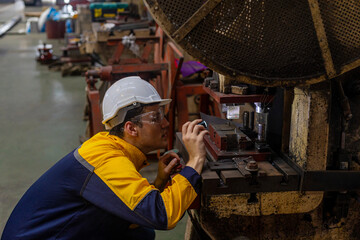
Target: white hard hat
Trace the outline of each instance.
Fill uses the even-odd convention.
[[[106,129],[110,129],[119,124],[123,122],[126,115],[127,111],[136,107],[141,103],[144,104],[159,103],[159,105],[164,105],[170,103],[172,99],[161,99],[161,98],[156,90],[151,84],[137,76],[131,76],[119,80],[112,85],[106,92],[102,103],[103,119],[102,123],[104,124]]]

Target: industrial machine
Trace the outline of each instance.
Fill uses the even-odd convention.
[[[200,209],[190,211],[186,239],[360,239],[358,228],[360,221],[360,206],[358,193],[360,189],[359,140],[360,90],[360,2],[353,1],[300,0],[296,1],[232,0],[183,1],[145,0],[146,5],[156,21],[168,35],[189,54],[219,74],[204,82],[204,90],[221,106],[225,106],[228,117],[239,104],[247,103],[253,106],[253,127],[249,130],[251,111],[243,111],[238,126],[234,120],[217,118],[206,115],[201,116],[208,122],[209,135],[205,140],[208,153],[206,165],[202,174],[203,183]],[[264,88],[253,96],[228,94],[230,88],[241,83]],[[275,92],[270,105],[263,104],[268,87],[275,87]],[[186,161],[186,152],[181,143],[181,135],[177,133],[177,145]]]
[[[52,46],[51,44],[42,43],[44,44],[39,44],[37,47],[38,52],[37,53],[36,60],[42,64],[49,64],[55,61],[56,59],[57,58],[53,55],[53,51]]]

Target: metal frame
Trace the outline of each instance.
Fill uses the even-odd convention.
[[[304,191],[349,191],[360,190],[360,171],[327,170],[323,171],[307,171],[302,168],[285,155],[279,155],[272,153],[271,160],[267,161],[258,162],[259,170],[255,175],[245,169],[239,169],[234,160],[230,158],[221,160],[215,162],[213,158],[208,154],[206,164],[201,175],[202,177],[202,195],[213,195],[249,193],[267,192]],[[188,160],[188,155],[182,141],[181,133],[176,133],[177,142],[177,146],[186,163]]]

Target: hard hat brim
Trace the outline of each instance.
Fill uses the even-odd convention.
[[[162,99],[159,103],[160,106],[163,106],[168,104],[173,100],[171,99]]]
[[[151,102],[152,103],[146,102],[138,102],[146,105],[149,104],[159,104],[159,106],[163,106],[168,104],[173,100],[171,99],[160,99],[162,100]],[[113,119],[118,115],[118,112],[115,112],[113,115],[102,121],[102,124],[104,124],[107,130],[115,126],[113,126],[109,127],[107,123]],[[122,117],[118,119],[117,120],[117,125],[122,123],[124,121],[125,115],[126,114],[121,114]],[[126,112],[131,109],[125,109],[128,107],[132,105],[131,103],[130,105],[119,110],[120,111],[126,111]]]

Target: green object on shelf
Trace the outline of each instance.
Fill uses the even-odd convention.
[[[129,4],[127,3],[123,3],[108,2],[104,3],[91,3],[90,5],[90,9],[92,16],[92,21],[104,21],[110,19],[115,19],[117,15],[121,15],[124,14],[129,11]]]
[[[106,3],[91,3],[90,6],[90,10],[95,9],[100,9],[98,8],[105,9],[117,9],[119,8],[128,9],[129,5],[128,3],[121,3],[110,2]]]

